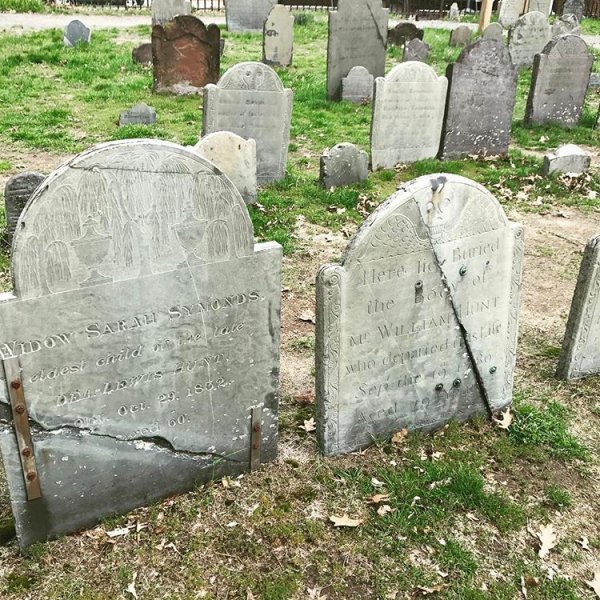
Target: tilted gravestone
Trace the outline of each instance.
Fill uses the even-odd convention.
[[[573,15],[577,18],[580,23],[583,18],[585,6],[585,0],[566,0],[563,5],[562,15]]]
[[[424,35],[424,31],[411,22],[401,22],[388,31],[388,43],[398,46],[403,46],[411,40],[416,39],[423,40]]]
[[[384,78],[376,78],[371,129],[371,158],[373,170],[384,168],[392,168],[399,163],[405,163],[434,157],[438,154],[447,87],[447,78],[438,76],[430,66],[419,62],[406,62],[398,65]]]
[[[226,20],[227,30],[233,32],[262,32],[264,23],[272,7],[277,4],[277,0],[227,0],[226,7]]]
[[[145,43],[135,47],[132,51],[132,61],[139,64],[146,66],[152,65],[152,43]]]
[[[578,176],[584,174],[589,170],[591,163],[591,154],[574,144],[566,144],[561,146],[556,151],[545,154],[542,167],[542,174],[547,175],[552,173],[567,174],[573,176]]]
[[[260,63],[247,62],[234,65],[222,76],[217,85],[205,86],[203,108],[203,136],[219,131],[229,131],[235,133],[245,139],[254,139],[256,143],[257,179],[259,184],[281,179],[285,176],[290,132],[293,92],[289,89],[284,89],[280,79],[271,67]]]
[[[466,25],[461,25],[450,32],[449,45],[452,46],[464,46],[470,43],[472,36],[472,32],[470,28]]]
[[[13,251],[14,296],[6,293],[0,306],[0,353],[7,379],[0,382],[0,415],[11,405],[14,419],[5,418],[0,429],[0,443],[20,546],[90,526],[105,516],[121,513],[223,475],[236,475],[276,456],[281,246],[275,243],[254,245],[252,226],[245,204],[230,181],[194,151],[163,141],[130,140],[99,145],[75,157],[48,177],[44,186],[38,189],[19,220]]]
[[[152,25],[164,25],[169,21],[178,16],[191,15],[191,2],[188,0],[152,0],[151,6],[152,14]]]
[[[489,39],[494,40],[501,41],[505,40],[503,34],[504,30],[501,24],[497,22],[489,24],[482,33],[482,37],[485,39]]]
[[[36,189],[44,181],[45,176],[40,173],[28,171],[12,176],[7,182],[5,186],[4,193],[5,211],[7,228],[6,237],[8,245],[11,246],[14,233],[18,220],[25,206]]]
[[[533,63],[535,55],[542,51],[548,42],[550,37],[550,28],[547,17],[541,13],[537,12],[530,12],[520,17],[516,25],[509,31],[508,46],[513,64],[518,68],[525,68],[531,66]]]
[[[73,47],[78,43],[84,43],[86,44],[90,42],[91,34],[91,30],[87,27],[81,21],[76,19],[68,23],[64,30],[63,40],[64,46]]]
[[[557,377],[569,380],[594,375],[600,373],[600,236],[596,235],[586,245],[583,257],[569,315],[558,366],[557,371]]]
[[[220,73],[220,31],[218,25],[210,24],[207,28],[202,21],[192,16],[179,16],[164,25],[155,25],[152,30],[152,46],[154,73],[154,91],[181,94],[198,94],[206,84],[218,81]]]
[[[501,2],[498,20],[503,27],[509,29],[515,25],[523,11],[524,5],[524,0],[504,0]]]
[[[360,150],[354,144],[348,143],[340,143],[333,147],[324,151],[320,159],[320,181],[327,189],[354,184],[366,180],[368,176],[368,156],[366,152]]]
[[[413,39],[406,43],[404,47],[403,62],[413,61],[426,62],[429,56],[430,49],[429,45],[418,39]]]
[[[217,166],[231,180],[247,203],[255,203],[257,198],[256,163],[256,143],[254,139],[246,140],[236,134],[226,131],[218,131],[200,139],[193,148],[208,160]]]
[[[523,228],[508,221],[500,204],[487,190],[470,180],[454,175],[429,175],[405,184],[368,218],[348,246],[340,264],[323,266],[317,276],[316,376],[317,432],[323,452],[328,455],[354,451],[405,428],[431,430],[451,420],[464,420],[479,412],[493,413],[511,404],[516,348],[523,251]]]
[[[553,2],[553,0],[529,0],[528,8],[528,12],[533,12],[535,11],[543,13],[547,18],[550,14]]]
[[[463,50],[455,63],[447,65],[448,91],[440,151],[440,156],[445,159],[453,159],[475,154],[500,155],[507,154],[509,146],[513,112],[516,96],[517,70],[513,65],[506,45],[501,41],[481,39]]]
[[[575,15],[563,15],[553,23],[551,30],[551,37],[554,38],[567,34],[580,35],[580,23]]]
[[[342,78],[342,100],[347,100],[351,102],[359,104],[371,101],[373,96],[374,77],[363,66],[358,66],[352,68],[346,77]]]
[[[119,119],[119,126],[132,125],[148,125],[156,123],[157,115],[155,109],[142,102],[135,105],[132,108],[121,113]]]
[[[334,100],[340,100],[342,90],[342,80],[354,66],[364,66],[374,77],[383,76],[385,72],[386,49],[388,28],[388,10],[382,8],[381,0],[339,0],[337,10],[329,11],[327,62],[327,98]]]
[[[569,128],[575,127],[579,123],[584,103],[594,58],[583,39],[577,35],[567,34],[554,39],[547,44],[541,53],[535,57],[531,84],[526,107],[525,122],[532,125],[554,124]]]
[[[265,21],[263,31],[263,62],[270,65],[279,66],[289,66],[292,62],[294,34],[294,17],[286,6],[277,4],[273,7],[269,13]]]

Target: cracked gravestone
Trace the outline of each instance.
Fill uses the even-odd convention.
[[[368,175],[368,154],[351,143],[339,143],[333,147],[324,151],[320,159],[320,181],[327,189],[355,184],[367,179]]]
[[[577,35],[567,34],[551,40],[535,58],[531,83],[526,108],[525,123],[529,125],[538,125],[553,124],[568,128],[575,127],[579,122],[582,112],[594,58],[583,39]]]
[[[398,46],[403,46],[411,40],[416,39],[423,40],[424,35],[424,31],[411,22],[401,22],[388,31],[388,43]]]
[[[396,66],[384,77],[376,78],[371,129],[371,158],[373,170],[384,168],[392,168],[399,163],[407,163],[437,156],[439,148],[447,85],[447,78],[438,76],[430,66],[419,62],[405,62]]]
[[[224,475],[236,475],[276,456],[281,246],[275,243],[254,244],[252,226],[245,203],[231,182],[196,152],[164,141],[130,140],[99,145],[75,157],[49,176],[30,201],[17,226],[12,263],[15,294],[4,294],[0,308],[0,356],[7,377],[0,382],[0,443],[20,546],[91,526],[107,515],[119,514]],[[25,455],[11,419],[6,417],[9,390],[22,389],[26,413],[18,402],[13,413],[20,436],[28,425],[32,440]],[[251,437],[261,447],[251,451]],[[39,497],[35,499],[34,484],[39,484]]]
[[[502,0],[500,7],[498,21],[504,28],[511,28],[517,23],[519,18],[523,11],[524,0]]]
[[[448,90],[440,151],[440,156],[445,159],[455,159],[475,154],[500,155],[507,154],[509,146],[513,112],[516,96],[517,70],[513,65],[506,45],[502,41],[481,39],[463,50],[455,63],[451,63],[447,68]]]
[[[78,43],[88,44],[90,42],[91,34],[91,29],[85,26],[85,24],[79,20],[75,19],[68,23],[64,30],[63,41],[64,45],[68,47],[73,47]]]
[[[220,31],[217,25],[211,24],[207,27],[202,21],[192,16],[179,16],[163,25],[154,25],[152,29],[152,40],[154,91],[178,94],[198,94],[206,84],[218,82],[220,72]]]
[[[289,66],[292,62],[294,34],[294,17],[286,6],[277,4],[273,7],[269,13],[265,21],[263,31],[263,62],[270,65],[277,66]]]
[[[152,25],[164,25],[169,21],[179,16],[191,15],[191,2],[188,0],[152,0],[151,6],[152,16]]]
[[[470,43],[472,35],[471,29],[466,25],[461,25],[456,28],[450,32],[449,45],[452,46],[465,46]]]
[[[363,66],[375,77],[384,76],[388,28],[388,10],[382,8],[382,0],[339,0],[337,10],[329,11],[327,60],[327,98],[333,100],[341,100],[342,78],[346,77],[354,66]]]
[[[290,132],[293,92],[289,89],[285,89],[280,79],[273,69],[265,64],[253,62],[245,62],[234,65],[222,76],[217,85],[205,86],[203,108],[203,136],[219,131],[230,131],[247,140],[253,138],[256,142],[257,182],[260,184],[281,179],[285,176]]]
[[[19,218],[23,210],[33,193],[46,177],[40,173],[29,171],[12,176],[7,182],[4,191],[4,197],[6,221],[7,228],[6,235],[7,242],[9,247],[11,246],[15,229]]]
[[[346,249],[341,264],[322,266],[317,277],[316,383],[317,433],[323,453],[329,455],[355,451],[405,428],[431,430],[442,426],[450,420],[464,421],[477,413],[491,414],[511,404],[523,257],[523,228],[509,222],[499,202],[484,187],[457,175],[430,175],[406,183],[368,218]]]
[[[407,42],[404,47],[404,52],[402,60],[404,62],[413,61],[426,62],[429,56],[430,48],[428,44],[418,39],[414,39]]]
[[[509,31],[508,46],[513,64],[518,68],[523,68],[530,67],[533,63],[535,55],[542,51],[548,42],[550,37],[550,28],[547,17],[543,14],[539,12],[529,12],[519,18],[515,26]]]
[[[374,77],[363,66],[356,66],[351,69],[347,76],[342,79],[342,100],[346,100],[358,104],[372,101],[373,93]]]
[[[233,32],[262,32],[264,23],[272,7],[277,4],[277,0],[227,0],[225,8],[226,10],[226,20],[227,30]]]
[[[119,126],[132,125],[148,125],[156,123],[157,115],[155,109],[142,102],[135,105],[132,108],[122,112],[119,118]]]
[[[504,36],[503,34],[504,30],[501,24],[497,22],[489,24],[482,33],[482,37],[485,39],[489,39],[499,41],[504,41]]]

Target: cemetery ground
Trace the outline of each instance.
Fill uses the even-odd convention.
[[[279,241],[285,250],[283,279],[280,448],[278,460],[238,479],[222,481],[106,521],[95,529],[30,548],[23,557],[10,537],[10,506],[4,484],[0,484],[0,518],[4,542],[0,549],[0,598],[303,598],[411,598],[424,596],[461,599],[506,598],[559,599],[592,598],[600,592],[597,574],[596,592],[587,584],[600,569],[600,377],[569,383],[557,381],[554,372],[583,249],[587,240],[600,231],[600,171],[597,156],[590,174],[578,178],[539,176],[543,151],[570,142],[600,153],[599,133],[593,129],[600,97],[589,91],[581,125],[568,132],[555,127],[525,128],[522,123],[530,74],[521,74],[509,157],[472,157],[463,161],[426,161],[371,174],[366,184],[328,191],[318,186],[318,161],[322,150],[342,141],[353,142],[368,150],[371,106],[328,102],[325,98],[326,22],[309,14],[304,25],[296,23],[293,67],[278,70],[285,86],[295,91],[287,178],[263,188],[250,212],[258,239]],[[378,440],[366,451],[328,460],[319,456],[314,435],[314,279],[319,265],[337,261],[358,224],[403,181],[441,171],[460,174],[480,182],[497,196],[511,218],[526,227],[526,256],[514,405],[507,421],[496,423],[481,419],[465,424],[452,424],[432,435],[398,433],[391,441]],[[193,145],[201,128],[200,98],[151,95],[151,71],[131,62],[131,47],[150,38],[149,27],[125,31],[94,31],[90,46],[64,49],[60,30],[18,36],[0,36],[0,190],[12,173],[25,169],[49,172],[67,158],[97,142],[128,137],[155,137]],[[221,71],[240,61],[261,59],[261,35],[222,33],[227,42]],[[461,50],[447,47],[448,32],[429,29],[424,40],[432,46],[432,64],[440,75]],[[157,125],[117,127],[118,114],[140,100],[157,109]],[[10,289],[7,249],[2,248],[2,289]],[[390,47],[386,71],[400,59],[400,50]],[[539,534],[548,553],[541,558]]]

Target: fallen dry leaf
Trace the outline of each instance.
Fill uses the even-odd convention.
[[[377,510],[377,514],[380,516],[384,516],[389,513],[394,511],[390,505],[385,504],[380,506]]]
[[[314,312],[310,311],[305,311],[299,315],[298,319],[304,322],[309,322],[315,324],[316,321]]]
[[[498,413],[493,419],[495,423],[499,428],[503,429],[508,430],[513,421],[514,416],[511,411],[510,407],[503,411]]]
[[[298,427],[308,433],[316,430],[316,423],[314,418],[312,418],[308,420],[304,420],[304,424]]]
[[[439,592],[443,589],[444,585],[443,584],[439,584],[431,587],[426,587],[418,586],[412,590],[411,598],[422,597],[430,595]]]
[[[405,428],[393,434],[391,440],[393,445],[399,445],[403,444],[408,434],[408,430],[409,429]]]
[[[130,532],[130,528],[128,527],[122,527],[124,528],[119,528],[109,531],[106,532],[106,535],[111,538],[119,537],[128,535]]]
[[[390,495],[388,494],[377,494],[372,496],[368,499],[368,503],[377,504],[388,501],[390,499]]]
[[[378,478],[373,477],[371,480],[371,482],[372,486],[376,488],[382,487],[386,484],[384,482],[377,479]]]
[[[130,593],[133,597],[137,600],[138,598],[137,592],[135,586],[135,582],[137,577],[137,573],[136,571],[133,575],[131,583],[130,583],[126,589],[126,592]]]
[[[536,534],[540,542],[540,548],[538,554],[540,558],[545,559],[551,549],[555,547],[557,543],[557,537],[552,524],[545,526],[541,526],[539,532]]]
[[[594,591],[596,595],[600,598],[600,570],[596,570],[594,574],[594,578],[590,581],[586,581],[586,584]]]
[[[589,541],[587,537],[582,535],[581,539],[577,540],[576,541],[576,542],[582,549],[587,551],[591,551],[591,547],[589,545]]]
[[[333,515],[329,516],[330,521],[334,524],[334,527],[357,527],[363,523],[363,519],[354,519],[350,518],[346,513],[341,517]]]

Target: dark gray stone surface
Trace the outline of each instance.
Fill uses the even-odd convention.
[[[404,47],[403,62],[412,61],[427,62],[429,56],[430,48],[428,44],[419,39],[414,39],[407,42]]]
[[[563,5],[562,15],[575,15],[580,23],[584,15],[585,0],[566,0]]]
[[[576,126],[580,119],[594,59],[583,39],[577,35],[567,34],[549,42],[540,54],[535,57],[531,84],[526,107],[525,122],[532,125],[554,124],[569,128]]]
[[[466,25],[460,25],[455,29],[450,32],[449,45],[452,46],[464,46],[470,43],[472,36],[472,32],[470,28]]]
[[[119,126],[132,125],[130,124],[141,125],[139,124],[148,125],[156,123],[157,115],[155,109],[142,102],[133,106],[132,108],[121,113],[119,119]]]
[[[320,182],[328,189],[334,187],[338,187],[355,184],[368,178],[368,156],[366,152],[362,151],[353,144],[349,143],[340,143],[324,152],[320,159]]]
[[[404,46],[409,40],[416,39],[422,40],[424,36],[424,31],[411,22],[399,22],[396,26],[389,30],[388,37],[388,43],[399,46]]]
[[[329,11],[329,29],[327,56],[327,98],[340,101],[342,90],[342,78],[347,76],[351,69],[356,66],[363,66],[375,77],[384,76],[388,27],[388,11],[382,8],[382,0],[339,0],[337,10]]]
[[[152,66],[152,43],[145,43],[135,47],[132,51],[132,61],[139,64],[146,66]]]
[[[507,153],[510,140],[512,118],[516,95],[517,71],[513,65],[506,45],[501,41],[481,39],[463,50],[456,63],[450,64],[447,69],[447,76],[449,84],[440,151],[440,156],[445,159],[461,158],[471,154],[501,155]]]
[[[360,104],[371,101],[373,96],[374,77],[363,66],[358,66],[352,68],[346,77],[342,78],[342,100],[346,100],[355,103]]]
[[[85,26],[85,24],[79,20],[75,19],[69,23],[64,29],[63,42],[65,46],[72,47],[79,43],[89,43],[91,36],[91,29]]]
[[[550,28],[547,17],[543,14],[539,12],[529,12],[519,18],[515,26],[509,30],[508,44],[509,50],[513,64],[519,69],[529,67],[533,64],[534,58],[537,53],[541,52],[550,39]]]
[[[277,0],[227,0],[226,7],[226,22],[228,31],[237,32],[262,32],[264,23],[272,7],[277,4]]]
[[[36,189],[46,177],[40,173],[28,171],[12,176],[5,185],[4,194],[5,211],[7,227],[6,237],[8,245],[11,246],[14,232],[19,218],[26,204]]]

